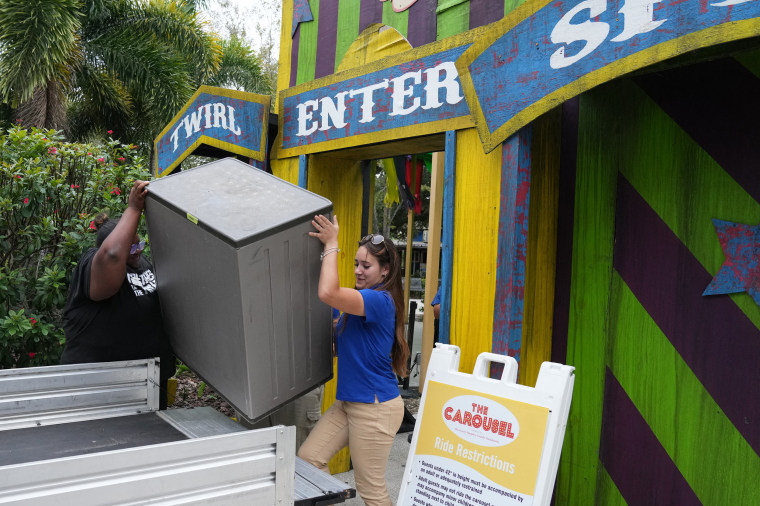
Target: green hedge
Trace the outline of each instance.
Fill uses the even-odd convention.
[[[94,244],[95,236],[92,220],[98,212],[107,210],[112,217],[119,217],[125,208],[129,191],[135,179],[150,179],[146,161],[139,154],[135,146],[122,144],[112,139],[102,145],[65,142],[57,131],[13,127],[5,131],[0,130],[0,368],[8,368],[57,364],[65,341],[62,326],[62,312],[66,300],[71,272],[83,252]]]

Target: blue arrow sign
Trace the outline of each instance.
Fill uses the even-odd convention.
[[[597,85],[635,70],[692,50],[734,40],[760,35],[760,3],[756,0],[575,0],[565,1],[529,0],[504,19],[494,24],[487,34],[471,46],[456,62],[463,88],[486,152],[489,152],[517,130],[553,107]]]
[[[158,177],[167,175],[199,146],[204,144],[260,161],[265,161],[270,96],[208,86],[201,86],[186,104],[157,137],[154,142],[155,151],[154,172]]]

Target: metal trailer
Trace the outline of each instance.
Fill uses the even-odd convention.
[[[346,485],[295,457],[295,428],[285,426],[248,430],[211,408],[178,409],[158,411],[159,366],[156,359],[0,370],[0,504],[36,505],[179,504],[313,505],[342,502],[356,493]]]

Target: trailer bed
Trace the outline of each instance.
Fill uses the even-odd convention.
[[[151,379],[157,370],[152,363],[145,361],[87,367],[57,366],[35,370],[0,371],[0,504],[38,505],[57,504],[99,505],[104,504],[292,504],[300,506],[340,503],[355,495],[355,489],[295,457],[295,428],[282,426],[249,430],[211,407],[154,410],[154,383]]]

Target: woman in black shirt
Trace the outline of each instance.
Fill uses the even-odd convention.
[[[103,213],[94,220],[97,227],[96,247],[85,252],[74,271],[64,312],[64,327],[66,346],[61,358],[61,364],[115,361],[161,357],[161,409],[166,406],[166,380],[175,372],[175,364],[164,333],[153,267],[141,254],[145,244],[137,234],[137,228],[144,206],[148,182],[137,180],[131,189],[126,210],[119,220],[111,220]]]

